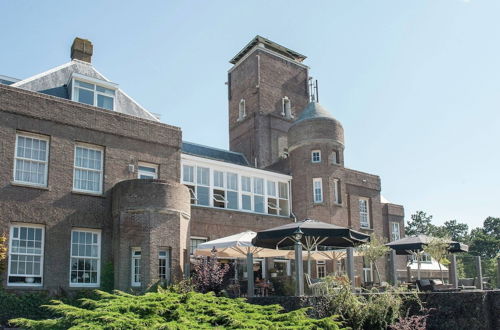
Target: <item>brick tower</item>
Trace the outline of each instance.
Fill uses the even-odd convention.
[[[298,117],[309,102],[308,81],[308,67],[301,63],[307,57],[257,35],[253,40],[238,53],[230,62],[233,66],[228,73],[229,122],[230,150],[243,153],[252,164],[259,168],[264,168],[278,161],[287,148],[287,132],[294,119]]]

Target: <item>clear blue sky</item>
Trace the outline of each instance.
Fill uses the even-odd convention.
[[[407,217],[416,210],[424,210],[433,215],[437,224],[454,218],[473,227],[479,226],[487,216],[500,216],[500,0],[422,0],[234,1],[84,1],[0,1],[0,74],[25,78],[69,61],[69,48],[75,35],[90,39],[94,45],[93,62],[97,69],[120,86],[146,108],[163,116],[161,121],[182,127],[184,139],[217,147],[228,148],[226,75],[230,65],[227,61],[257,34],[261,35],[308,56],[305,63],[311,67],[311,74],[320,81],[320,101],[344,125],[346,136],[346,167],[381,175],[384,196],[390,201],[405,205]]]

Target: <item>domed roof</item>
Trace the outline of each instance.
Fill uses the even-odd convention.
[[[323,118],[327,119],[336,120],[322,105],[316,102],[310,102],[303,111],[299,117],[294,123],[295,124],[306,120]]]

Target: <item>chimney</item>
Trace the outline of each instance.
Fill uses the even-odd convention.
[[[93,47],[92,43],[88,40],[77,37],[76,37],[71,47],[71,60],[75,59],[91,63],[91,59],[93,52]]]

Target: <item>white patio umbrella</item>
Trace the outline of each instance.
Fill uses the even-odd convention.
[[[240,258],[247,257],[248,297],[253,296],[254,286],[253,272],[251,271],[253,267],[253,258],[256,257],[262,258],[269,257],[286,257],[289,251],[257,247],[252,244],[252,240],[258,233],[251,231],[247,231],[221,238],[203,243],[199,245],[194,252],[194,255],[201,256],[211,256],[215,250],[217,257],[226,258]]]

